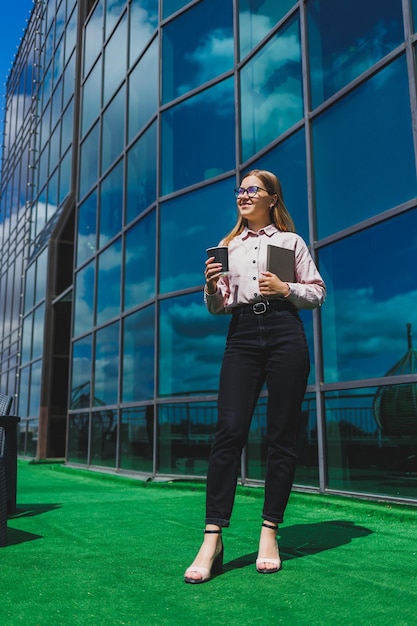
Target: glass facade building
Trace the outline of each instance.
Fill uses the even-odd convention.
[[[313,361],[299,434],[298,488],[417,502],[417,349],[413,344],[413,328],[417,328],[417,188],[416,183],[417,117],[416,61],[417,31],[417,0],[96,0],[36,0],[7,84],[0,205],[0,360],[0,391],[15,396],[14,412],[20,415],[19,452],[24,457],[63,458],[70,464],[149,476],[204,477],[215,424],[218,375],[229,319],[207,314],[202,294],[205,248],[216,244],[236,223],[234,189],[244,172],[257,166],[277,173],[282,183],[286,202],[300,235],[306,240],[328,287],[328,298],[320,311],[302,312]],[[242,455],[241,480],[249,484],[262,483],[265,464],[265,391],[256,408],[247,447]]]

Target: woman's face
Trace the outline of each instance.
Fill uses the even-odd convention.
[[[253,174],[243,179],[240,186],[243,190],[253,187],[258,187],[259,189],[254,195],[244,191],[237,199],[237,205],[241,216],[247,220],[250,229],[257,230],[267,225],[271,222],[270,215],[270,209],[276,198],[264,190],[265,186],[259,178]]]

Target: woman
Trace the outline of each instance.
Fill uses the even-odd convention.
[[[294,224],[283,202],[280,182],[274,174],[263,170],[253,170],[246,175],[236,193],[239,218],[234,228],[220,244],[228,246],[229,272],[223,276],[222,266],[211,257],[206,261],[205,301],[210,314],[232,314],[221,371],[218,399],[218,423],[209,461],[206,498],[206,526],[203,543],[193,563],[185,572],[184,580],[188,583],[202,583],[221,572],[223,557],[222,528],[229,526],[235,494],[242,449],[247,441],[252,415],[264,382],[268,390],[267,421],[267,452],[263,517],[256,567],[259,573],[267,574],[279,571],[281,564],[276,537],[278,526],[282,521],[294,478],[296,459],[296,434],[309,372],[309,356],[303,325],[296,310],[301,308],[312,309],[322,304],[325,297],[325,286],[305,243],[294,231]],[[294,282],[283,282],[279,276],[267,270],[267,244],[295,250]]]

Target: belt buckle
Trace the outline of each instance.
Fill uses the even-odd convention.
[[[267,304],[264,302],[257,302],[253,304],[252,309],[253,309],[253,313],[257,315],[264,314],[267,310]]]

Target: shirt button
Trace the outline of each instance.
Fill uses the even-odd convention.
[[[256,260],[253,260],[254,265],[256,262]]]
[[[255,297],[259,296],[258,295],[255,291],[254,296]]]
[[[258,248],[256,245],[254,249],[257,250]]]
[[[256,276],[253,276],[253,280],[257,280]]]

